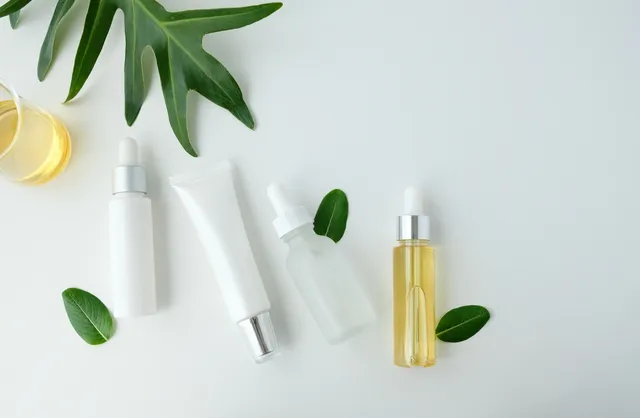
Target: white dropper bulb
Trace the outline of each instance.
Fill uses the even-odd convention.
[[[280,217],[286,214],[287,210],[295,206],[285,191],[280,184],[272,183],[269,187],[268,185],[267,193],[271,203],[276,213]]]
[[[282,186],[276,183],[272,183],[267,190],[267,194],[278,217],[274,220],[273,224],[280,238],[282,238],[290,232],[307,225],[312,224],[313,220],[306,208],[294,202],[290,197]]]
[[[119,146],[119,164],[126,166],[134,166],[139,164],[138,151],[138,145],[136,141],[132,138],[128,137],[121,140]]]
[[[405,208],[405,215],[425,215],[424,206],[424,199],[421,190],[415,187],[407,187],[405,190],[404,200]]]

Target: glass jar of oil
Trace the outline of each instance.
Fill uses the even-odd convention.
[[[64,125],[45,111],[25,101],[17,95],[15,91],[0,81],[0,174],[11,181],[32,185],[44,183],[52,179],[62,172],[68,163],[71,152],[71,144],[68,132]]]

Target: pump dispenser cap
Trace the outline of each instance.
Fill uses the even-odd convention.
[[[138,145],[136,141],[132,138],[124,138],[119,145],[119,165],[114,169],[113,176],[113,194],[126,193],[147,193],[146,169],[139,164]]]
[[[429,218],[424,212],[424,199],[421,190],[415,187],[406,187],[404,198],[405,210],[405,214],[398,217],[397,236],[397,240],[430,240],[430,222]]]
[[[313,221],[307,209],[303,206],[295,204],[290,198],[285,189],[280,185],[276,183],[272,183],[267,190],[267,194],[276,213],[277,217],[273,222],[274,227],[280,238],[292,231],[301,227],[312,223]]]

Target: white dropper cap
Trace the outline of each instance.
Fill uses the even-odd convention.
[[[119,165],[114,169],[113,178],[113,194],[126,193],[146,193],[147,189],[146,172],[145,168],[141,166],[139,162],[138,145],[135,139],[131,138],[123,138],[119,144]]]
[[[415,187],[406,187],[404,197],[404,208],[405,214],[398,217],[397,236],[397,240],[430,240],[430,218],[425,214],[424,205],[424,199],[421,190]]]
[[[119,165],[124,166],[134,166],[139,165],[138,145],[135,139],[128,137],[121,140],[119,144]]]
[[[267,194],[278,217],[273,222],[274,227],[280,238],[281,238],[290,232],[303,226],[312,223],[313,221],[307,209],[303,206],[295,204],[290,198],[282,186],[276,183],[272,183],[267,190]]]
[[[410,186],[405,189],[404,199],[405,215],[424,215],[424,200],[422,192],[416,187]]]

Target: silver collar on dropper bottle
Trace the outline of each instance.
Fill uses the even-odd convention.
[[[398,217],[397,232],[397,240],[430,240],[430,219],[424,212],[424,206],[422,193],[417,187],[408,187],[405,191],[405,214]]]
[[[147,193],[147,189],[146,172],[145,168],[139,165],[138,146],[137,142],[132,138],[126,138],[120,141],[119,148],[119,165],[113,169],[113,185],[112,194],[127,193]]]

